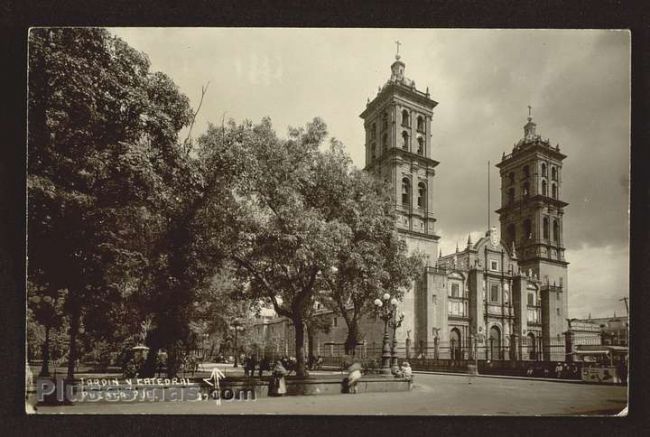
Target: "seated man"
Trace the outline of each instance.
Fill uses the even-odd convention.
[[[357,382],[361,379],[362,375],[362,366],[356,362],[347,368],[348,374],[347,378],[345,378],[344,383],[346,386],[348,393],[357,394]]]
[[[413,380],[412,370],[409,363],[406,361],[404,361],[400,369],[400,376],[401,376],[409,380]]]

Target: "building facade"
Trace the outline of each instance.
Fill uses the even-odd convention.
[[[564,360],[568,286],[567,263],[564,257],[563,216],[567,203],[560,200],[562,162],[566,156],[536,133],[536,126],[529,114],[523,137],[497,165],[501,176],[501,207],[498,211],[502,231],[492,228],[474,244],[469,237],[465,249],[443,257],[438,252],[439,237],[435,231],[434,196],[435,167],[432,127],[433,111],[437,104],[430,96],[428,88],[423,92],[417,89],[414,82],[405,76],[405,64],[398,55],[391,66],[391,76],[360,115],[365,129],[365,170],[390,184],[393,190],[397,215],[397,230],[411,251],[418,250],[426,255],[426,266],[422,276],[405,295],[399,307],[405,318],[395,336],[402,354],[459,360],[472,358],[477,354],[480,359]],[[314,336],[315,353],[326,356],[343,343],[347,332],[342,318],[324,310],[319,315],[332,320],[332,329]],[[362,322],[362,332],[366,335],[363,348],[380,343],[383,335],[383,325],[372,315]],[[271,337],[261,335],[259,341],[264,344]],[[277,322],[267,319],[266,326]]]

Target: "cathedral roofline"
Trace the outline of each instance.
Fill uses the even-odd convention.
[[[365,118],[380,106],[384,99],[391,95],[403,93],[410,99],[421,104],[432,111],[439,103],[430,98],[429,94],[419,91],[415,87],[411,87],[399,82],[389,82],[381,89],[376,97],[368,103],[365,109],[359,116],[361,118]]]
[[[560,161],[564,160],[568,156],[558,151],[560,150],[547,144],[549,143],[536,142],[528,144],[524,146],[516,146],[512,153],[508,154],[503,153],[502,160],[498,163],[494,165],[498,168],[502,168],[520,159],[524,159],[534,152],[542,152]]]
[[[554,148],[551,144],[549,139],[543,139],[540,135],[536,133],[537,124],[532,121],[531,110],[531,106],[528,106],[529,112],[527,122],[524,127],[524,137],[519,140],[514,146],[512,152],[509,154],[503,154],[502,161],[495,165],[499,168],[508,164],[521,157],[528,155],[530,151],[541,151],[549,154],[561,161],[567,157],[559,151],[559,143]]]

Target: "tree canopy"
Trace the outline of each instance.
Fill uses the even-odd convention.
[[[49,289],[67,289],[66,311],[70,319],[70,351],[68,374],[72,376],[77,346],[76,341],[83,313],[87,309],[93,316],[86,320],[91,327],[125,316],[113,312],[141,286],[142,273],[150,268],[153,243],[166,233],[169,212],[176,211],[179,197],[193,180],[187,169],[186,155],[177,144],[178,131],[189,121],[191,114],[188,100],[168,77],[161,73],[150,73],[148,58],[102,29],[34,29],[30,32],[28,162],[28,252],[30,277],[38,278]]]
[[[386,290],[398,298],[423,269],[419,255],[409,256],[395,229],[394,205],[384,185],[354,167],[336,139],[326,148],[327,127],[318,117],[302,128],[291,128],[287,139],[278,138],[268,118],[257,124],[249,122],[212,125],[196,141],[179,141],[180,129],[191,124],[196,114],[172,80],[162,73],[150,71],[149,59],[103,29],[60,29],[33,29],[30,33],[28,147],[28,257],[30,318],[46,327],[42,350],[50,349],[49,329],[69,329],[68,377],[72,377],[78,353],[78,336],[83,329],[85,344],[95,341],[115,345],[144,340],[151,350],[141,374],[153,375],[158,350],[168,350],[167,372],[172,377],[180,366],[182,349],[200,334],[226,331],[231,318],[245,315],[252,308],[265,303],[294,325],[299,375],[305,375],[304,336],[321,327],[313,312],[316,301],[331,308],[346,319],[350,348],[360,337],[357,321],[370,310],[373,299]],[[66,323],[52,322],[64,316]],[[150,322],[142,332],[142,320]]]

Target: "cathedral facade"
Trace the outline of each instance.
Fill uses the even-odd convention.
[[[391,67],[390,77],[360,115],[365,131],[365,170],[392,186],[397,216],[396,228],[411,252],[418,250],[426,256],[426,266],[419,280],[412,284],[398,308],[405,317],[395,335],[399,344],[407,345],[400,350],[406,355],[460,360],[474,358],[493,360],[565,360],[564,334],[567,329],[568,280],[563,241],[563,214],[567,203],[560,200],[562,163],[566,156],[536,133],[536,125],[529,116],[523,136],[496,166],[500,170],[501,184],[500,232],[491,227],[475,244],[469,237],[465,248],[443,257],[439,254],[434,207],[435,150],[432,139],[434,109],[438,104],[430,96],[428,88],[424,92],[417,89],[414,81],[405,76],[405,64],[398,54]],[[341,345],[345,338],[345,329],[333,329],[328,333],[317,333],[315,340],[315,354],[326,356],[333,352],[332,345]],[[381,343],[384,325],[371,316],[364,323],[365,345]],[[321,317],[332,319],[332,328],[339,327],[336,315],[323,309]],[[291,345],[288,332],[284,338],[285,349]]]

